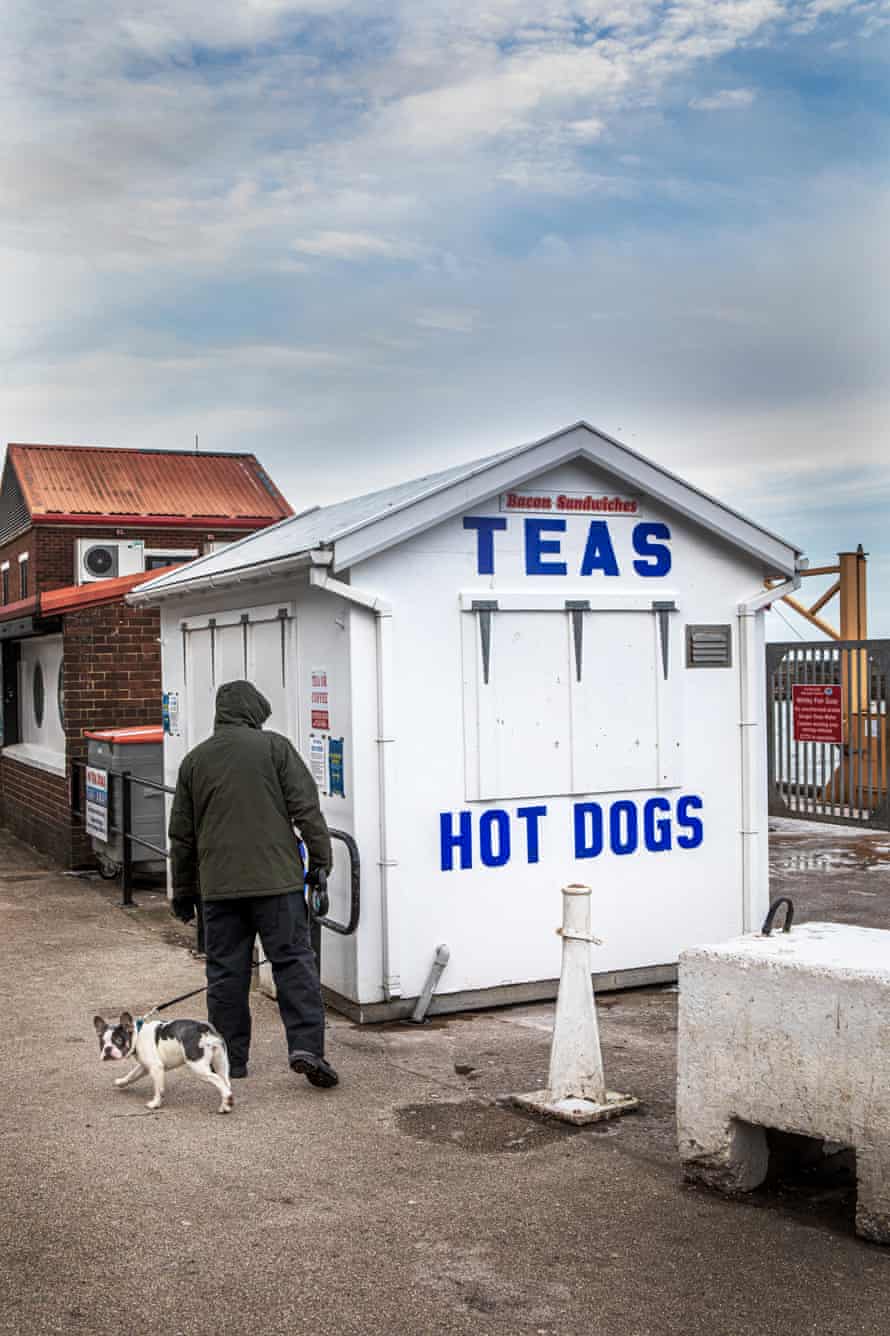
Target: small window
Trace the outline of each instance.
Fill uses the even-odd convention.
[[[9,595],[10,591],[9,570],[8,566],[2,570],[2,590],[0,590],[0,594],[2,594],[2,602],[4,605],[9,603],[10,600]]]
[[[38,660],[35,664],[33,672],[33,707],[35,723],[38,729],[42,728],[45,709],[45,689],[42,665]]]
[[[154,549],[145,551],[144,569],[148,572],[179,564],[184,564],[193,560],[198,556],[198,549]]]
[[[28,597],[28,590],[29,580],[28,576],[29,566],[29,561],[26,559],[19,563],[20,575],[20,598],[24,599]]]

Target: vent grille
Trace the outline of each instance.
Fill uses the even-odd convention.
[[[731,625],[687,625],[686,630],[686,667],[691,668],[728,668],[732,666],[732,648]]]

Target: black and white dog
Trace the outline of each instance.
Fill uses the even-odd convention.
[[[132,1057],[136,1064],[127,1074],[115,1080],[114,1085],[122,1089],[149,1074],[153,1084],[153,1097],[146,1106],[152,1111],[162,1108],[166,1071],[185,1065],[201,1079],[213,1085],[220,1092],[221,1100],[218,1112],[224,1115],[233,1109],[233,1096],[230,1083],[228,1054],[225,1041],[208,1022],[183,1019],[168,1021],[149,1021],[137,1026],[130,1013],[125,1011],[116,1023],[108,1022],[98,1015],[93,1018],[99,1041],[101,1060],[108,1061]]]

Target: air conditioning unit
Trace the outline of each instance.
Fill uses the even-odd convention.
[[[80,538],[77,542],[75,580],[77,585],[142,572],[145,566],[143,540],[136,541]]]

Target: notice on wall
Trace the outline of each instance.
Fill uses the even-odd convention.
[[[171,736],[179,736],[181,731],[180,722],[180,693],[176,691],[163,693],[162,702],[162,713],[163,729],[165,733]]]
[[[108,771],[87,766],[85,776],[86,799],[85,826],[87,834],[103,841],[108,842]]]
[[[842,690],[840,685],[792,684],[793,731],[794,740],[800,742],[816,742],[840,745],[843,741],[842,703]]]
[[[327,739],[323,735],[311,734],[309,741],[309,766],[312,777],[321,793],[327,793]]]
[[[330,738],[328,744],[329,795],[334,796],[345,797],[344,756],[344,738]]]
[[[328,676],[326,669],[314,667],[311,671],[311,728],[325,731],[330,728]]]

